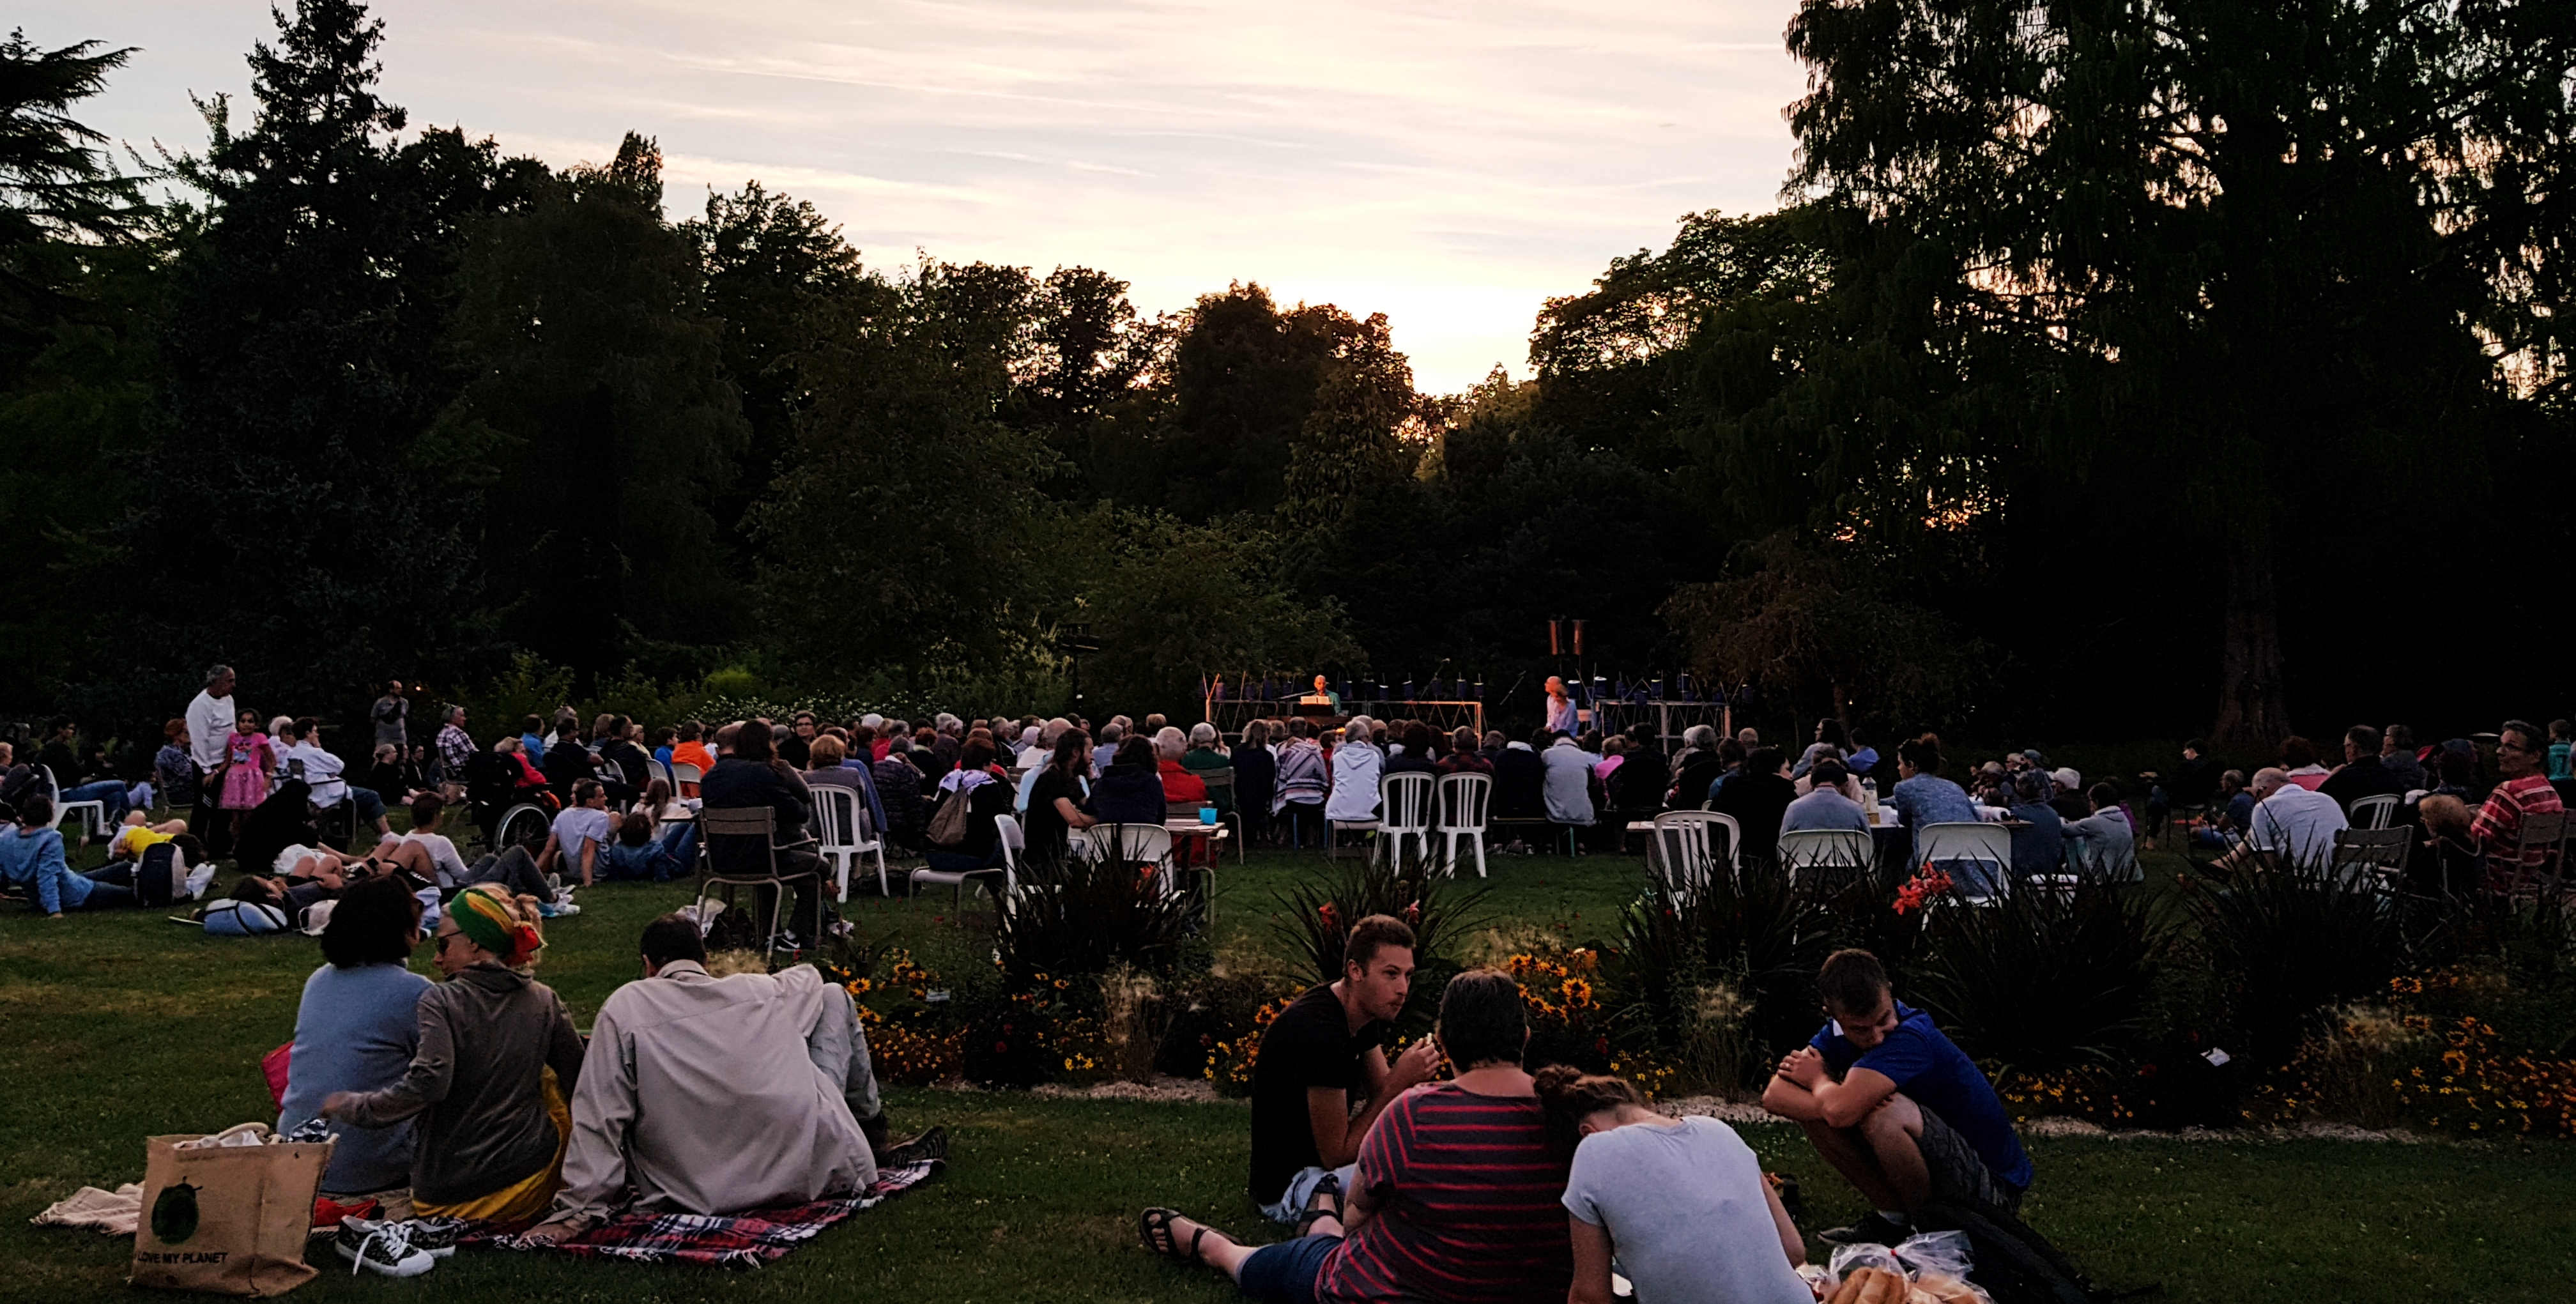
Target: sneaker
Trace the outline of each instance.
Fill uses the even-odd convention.
[[[554,903],[542,903],[539,908],[540,917],[549,918],[564,917],[578,915],[581,911],[581,907],[567,901]]]
[[[935,1160],[945,1160],[949,1152],[948,1136],[943,1126],[935,1126],[917,1136],[889,1146],[878,1158],[879,1166],[885,1168],[899,1167]]]
[[[413,1247],[410,1242],[408,1225],[400,1222],[345,1218],[335,1239],[335,1248],[340,1257],[352,1263],[352,1276],[364,1269],[391,1277],[406,1278],[421,1275],[435,1266],[436,1260],[429,1252]]]
[[[407,1225],[407,1238],[412,1247],[440,1259],[451,1257],[455,1252],[458,1240],[467,1225],[462,1219],[443,1217],[413,1219]]]
[[[1873,1210],[1849,1226],[1822,1231],[1817,1234],[1821,1240],[1838,1245],[1872,1244],[1890,1246],[1900,1244],[1912,1234],[1910,1228],[1894,1223]]]

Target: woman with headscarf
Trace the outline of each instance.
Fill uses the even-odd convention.
[[[322,1115],[361,1127],[382,1128],[417,1118],[418,1146],[412,1172],[413,1203],[419,1216],[507,1222],[543,1217],[557,1192],[569,1122],[567,1101],[581,1070],[584,1047],[559,996],[530,975],[543,943],[536,900],[486,884],[468,888],[452,898],[433,935],[435,964],[448,979],[418,996],[418,1050],[400,1082],[372,1092],[334,1092],[322,1102]]]

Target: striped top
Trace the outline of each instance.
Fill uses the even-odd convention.
[[[1394,1101],[1368,1131],[1358,1155],[1357,1187],[1369,1191],[1377,1213],[1330,1256],[1316,1284],[1317,1304],[1367,1304],[1395,1300],[1442,1304],[1562,1304],[1570,1285],[1572,1268],[1567,1216],[1561,1203],[1571,1162],[1548,1139],[1542,1107],[1535,1097],[1490,1097],[1444,1083],[1414,1089]]]

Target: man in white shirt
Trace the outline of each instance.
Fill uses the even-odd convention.
[[[1545,767],[1545,798],[1548,817],[1557,824],[1590,827],[1596,820],[1590,793],[1590,770],[1596,758],[1581,749],[1571,737],[1560,733],[1539,756]]]
[[[2290,774],[2279,767],[2268,767],[2255,773],[2249,787],[2257,801],[2244,845],[2218,863],[2230,867],[2255,853],[2270,853],[2281,860],[2302,867],[2322,866],[2331,863],[2335,833],[2349,827],[2342,806],[2333,798],[2291,782]]]
[[[322,746],[319,720],[309,716],[294,720],[285,731],[288,741],[279,758],[279,774],[291,776],[299,773],[310,789],[310,801],[320,809],[333,809],[345,802],[354,801],[361,821],[373,825],[380,839],[391,832],[381,795],[371,789],[353,787],[344,779],[345,762]]]
[[[216,793],[208,787],[208,775],[226,760],[226,741],[235,721],[234,689],[236,680],[234,669],[220,664],[209,669],[203,690],[187,705],[184,715],[189,737],[190,760],[195,768],[197,799],[190,812],[190,832],[198,838],[212,858],[228,856],[231,851],[231,815],[217,811]]]
[[[598,856],[616,831],[618,822],[607,811],[608,794],[598,779],[577,779],[571,787],[572,805],[557,815],[547,844],[536,861],[539,873],[562,873],[568,880],[577,869],[580,886],[592,885]]]

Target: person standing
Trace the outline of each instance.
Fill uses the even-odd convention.
[[[404,695],[401,680],[388,681],[385,694],[373,704],[370,713],[374,726],[374,743],[379,746],[389,744],[408,750],[408,702]]]
[[[190,811],[190,830],[205,846],[210,856],[225,857],[232,851],[231,816],[219,813],[220,788],[209,780],[223,768],[227,754],[226,744],[236,716],[233,695],[237,677],[230,666],[218,664],[209,669],[203,688],[187,706],[184,717],[197,797]]]

